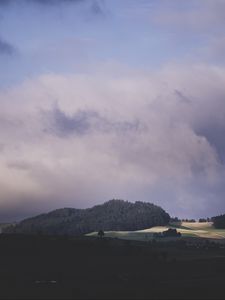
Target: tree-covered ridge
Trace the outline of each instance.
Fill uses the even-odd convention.
[[[18,225],[6,229],[5,232],[12,233],[25,233],[62,234],[75,235],[84,234],[102,229],[106,231],[115,230],[125,230],[129,231],[134,230],[139,230],[155,226],[165,225],[169,223],[170,217],[168,213],[167,213],[160,207],[150,203],[140,202],[140,201],[133,203],[121,200],[111,200],[103,204],[86,209],[80,209],[68,208],[58,209],[46,214],[42,214],[35,217],[23,220]]]
[[[221,229],[225,229],[225,214],[217,216],[216,216],[212,218],[213,223],[215,228]]]

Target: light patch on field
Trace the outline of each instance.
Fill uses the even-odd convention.
[[[224,239],[225,237],[225,230],[223,229],[215,229],[212,222],[207,222],[201,223],[197,222],[193,223],[183,222],[181,227],[185,227],[190,229],[200,237],[211,238],[220,239]]]
[[[196,237],[194,236],[199,236],[206,233],[207,232],[203,230],[199,230],[185,229],[176,227],[177,230],[184,236],[191,236]],[[160,233],[161,232],[168,230],[169,228],[173,228],[173,226],[164,227],[158,226],[156,227],[154,227],[147,229],[139,231],[138,232]]]
[[[166,230],[168,230],[169,227],[161,226],[158,226],[154,227],[147,229],[136,231],[137,232],[144,232],[148,233],[146,232],[157,233],[162,232]]]
[[[213,227],[213,223],[211,222],[195,222],[191,223],[187,222],[182,222],[182,226],[188,228],[197,230],[200,229],[206,229],[204,230],[210,229],[214,229]]]
[[[106,237],[117,238],[132,240],[136,240],[147,241],[153,239],[153,234],[162,232],[167,230],[170,228],[176,228],[178,232],[180,232],[183,237],[199,237],[213,239],[225,239],[225,229],[214,229],[212,222],[207,222],[201,223],[197,222],[193,223],[186,222],[182,222],[181,226],[158,226],[142,230],[134,231],[106,231],[105,234]],[[93,232],[86,235],[88,236],[97,236],[97,232]]]

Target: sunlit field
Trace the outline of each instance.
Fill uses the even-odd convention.
[[[170,228],[176,228],[178,232],[180,232],[183,237],[196,237],[212,239],[216,239],[220,240],[225,239],[225,229],[215,229],[212,223],[210,222],[199,223],[199,222],[192,223],[188,222],[182,222],[180,225],[172,224],[169,226],[160,226],[154,227],[147,229],[135,231],[109,231],[105,232],[105,236],[108,237],[125,239],[146,241],[154,239],[154,233],[159,233],[167,230]],[[97,236],[97,231],[92,233],[88,234],[88,236]],[[171,239],[175,239],[173,238],[163,238],[166,240]]]

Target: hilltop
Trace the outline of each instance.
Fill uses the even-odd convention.
[[[131,231],[144,229],[156,226],[164,226],[168,224],[170,220],[170,216],[162,208],[151,203],[142,202],[138,201],[134,203],[122,200],[111,200],[101,205],[98,205],[91,208],[84,209],[66,208],[58,209],[48,213],[39,215],[35,217],[26,219],[14,226],[9,227],[4,230],[5,233],[45,234],[64,235],[79,235],[97,231],[101,229],[105,231],[113,230],[114,231],[124,231],[128,230]]]

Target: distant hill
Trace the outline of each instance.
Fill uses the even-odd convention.
[[[212,218],[213,223],[215,228],[220,229],[225,229],[225,214],[217,216],[216,216]]]
[[[163,226],[169,224],[170,216],[162,208],[151,203],[139,202],[132,203],[127,201],[119,200],[111,200],[103,204],[86,209],[80,209],[68,208],[58,209],[46,214],[42,214],[32,218],[26,219],[14,226],[9,227],[4,230],[5,233],[45,234],[76,235],[84,234],[102,229],[106,231],[115,230],[126,231],[139,230],[156,226]]]

